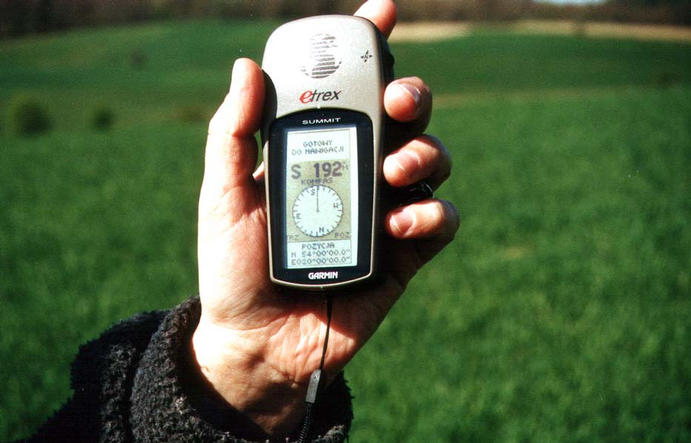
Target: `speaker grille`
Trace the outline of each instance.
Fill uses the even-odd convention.
[[[313,35],[310,39],[309,56],[309,60],[301,69],[304,74],[312,78],[318,79],[327,77],[333,74],[340,66],[342,62],[338,57],[338,45],[335,37],[328,34],[321,33]]]

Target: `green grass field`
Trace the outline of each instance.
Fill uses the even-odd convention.
[[[457,203],[464,221],[457,239],[419,275],[372,340],[346,370],[356,402],[352,442],[561,441],[691,441],[691,175],[691,45],[564,36],[518,36],[490,28],[459,39],[435,43],[393,45],[399,75],[419,74],[435,89],[437,106],[430,131],[444,139],[455,160],[454,175],[438,194]],[[272,23],[190,22],[91,30],[0,42],[0,375],[5,384],[0,395],[0,441],[26,436],[69,396],[69,363],[80,345],[114,322],[140,311],[170,307],[196,292],[195,225],[206,122],[225,93],[233,59],[244,55],[258,60]],[[30,137],[14,136],[9,121],[10,103],[21,94],[42,99],[54,123],[51,133]],[[111,131],[92,130],[93,113],[106,106],[116,116]]]

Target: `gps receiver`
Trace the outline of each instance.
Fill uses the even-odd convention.
[[[377,243],[380,228],[379,203],[381,167],[385,126],[383,103],[384,88],[393,78],[393,60],[384,37],[369,20],[350,16],[330,15],[301,19],[282,25],[274,31],[267,41],[262,64],[266,79],[266,99],[262,133],[266,174],[270,276],[274,283],[305,289],[325,289],[367,280],[375,276]]]

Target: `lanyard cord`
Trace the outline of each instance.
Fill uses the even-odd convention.
[[[319,368],[312,372],[310,376],[307,392],[305,400],[306,404],[306,412],[303,426],[299,435],[299,443],[305,443],[309,435],[313,419],[312,415],[312,411],[317,399],[319,389],[322,383],[322,378],[324,362],[327,349],[329,336],[332,313],[332,298],[331,294],[326,294],[327,319],[326,330],[323,345],[322,353],[320,361]]]

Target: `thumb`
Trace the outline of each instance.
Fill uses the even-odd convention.
[[[262,72],[258,65],[249,59],[238,59],[233,66],[230,89],[223,102],[210,121],[206,146],[204,175],[200,199],[200,213],[205,209],[212,210],[218,205],[220,199],[227,199],[233,202],[232,208],[235,214],[227,214],[232,220],[237,220],[249,211],[256,203],[256,184],[252,174],[256,165],[258,153],[254,136],[260,125],[264,95],[264,81]]]

